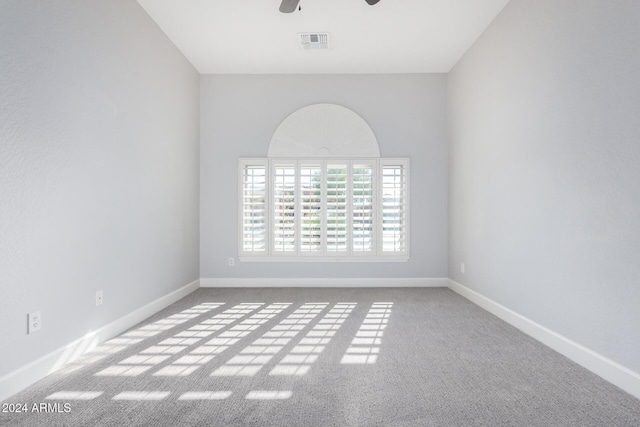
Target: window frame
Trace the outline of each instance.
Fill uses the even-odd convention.
[[[344,158],[330,157],[324,158],[306,157],[304,158],[240,158],[238,166],[238,256],[240,261],[257,262],[407,262],[410,257],[410,171],[408,158]],[[265,250],[259,253],[244,250],[245,227],[244,222],[244,175],[246,166],[261,166],[265,168],[266,191],[265,198],[264,225]],[[275,251],[274,246],[276,214],[274,210],[275,200],[275,187],[274,183],[275,169],[280,165],[293,165],[295,178],[294,202],[295,250],[290,252]],[[328,243],[327,230],[327,173],[329,165],[343,165],[347,165],[346,192],[347,251],[333,253],[327,250]],[[401,167],[403,172],[404,198],[404,212],[399,212],[403,231],[404,250],[384,251],[383,210],[384,195],[383,180],[384,167]],[[301,171],[303,165],[320,165],[320,189],[321,208],[320,227],[320,250],[316,252],[300,250],[302,222],[299,218],[303,209]],[[371,251],[354,251],[353,204],[354,198],[353,165],[371,165],[372,229]]]

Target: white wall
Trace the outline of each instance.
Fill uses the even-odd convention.
[[[448,111],[450,150],[450,278],[524,316],[636,372],[640,372],[640,176],[640,25],[640,2],[633,0],[512,0],[450,73]],[[466,263],[466,274],[460,273],[460,262]]]
[[[271,75],[241,76],[209,75],[201,77],[201,278],[251,277],[272,278],[324,277],[333,278],[348,277],[447,277],[447,190],[446,103],[446,76],[442,74],[426,75]],[[411,260],[406,263],[271,263],[237,262],[234,268],[226,266],[228,258],[237,256],[237,166],[239,157],[266,157],[269,143],[273,133],[282,120],[300,107],[322,102],[342,105],[353,110],[365,119],[377,135],[382,157],[411,157]]]
[[[198,278],[199,223],[199,78],[196,72],[134,0],[91,1],[41,1],[3,0],[0,4],[0,336],[0,377]],[[26,335],[27,313],[41,309],[43,322],[42,331]],[[104,304],[96,309],[93,298],[97,289],[104,289]]]

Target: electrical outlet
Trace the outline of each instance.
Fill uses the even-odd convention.
[[[95,299],[95,305],[98,306],[102,304],[103,302],[103,291],[101,290],[97,291],[96,290]]]
[[[465,274],[465,264],[463,263],[460,264],[460,269],[461,273]]]
[[[42,321],[41,312],[39,311],[35,311],[37,312],[29,313],[28,316],[28,334],[31,334],[41,329]]]
[[[229,267],[233,267],[235,264],[235,259],[232,257],[228,259],[228,265]]]

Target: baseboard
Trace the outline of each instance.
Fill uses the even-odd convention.
[[[449,279],[449,288],[455,292],[537,340],[570,359],[637,398],[640,399],[640,374],[629,369],[541,325],[458,283]]]
[[[448,287],[448,278],[203,278],[199,280],[201,287],[284,287]]]
[[[0,378],[0,401],[6,399],[46,376],[56,371],[66,364],[75,360],[101,343],[123,332],[189,294],[199,288],[200,280],[195,280],[187,285],[151,302],[128,314],[59,348],[20,368],[7,374]]]

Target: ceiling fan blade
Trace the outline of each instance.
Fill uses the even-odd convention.
[[[300,0],[282,0],[282,2],[280,6],[279,11],[283,13],[291,13],[295,11],[298,5],[299,1]],[[369,1],[371,0],[366,0]]]
[[[364,0],[370,5],[374,5],[380,1],[381,0]]]

